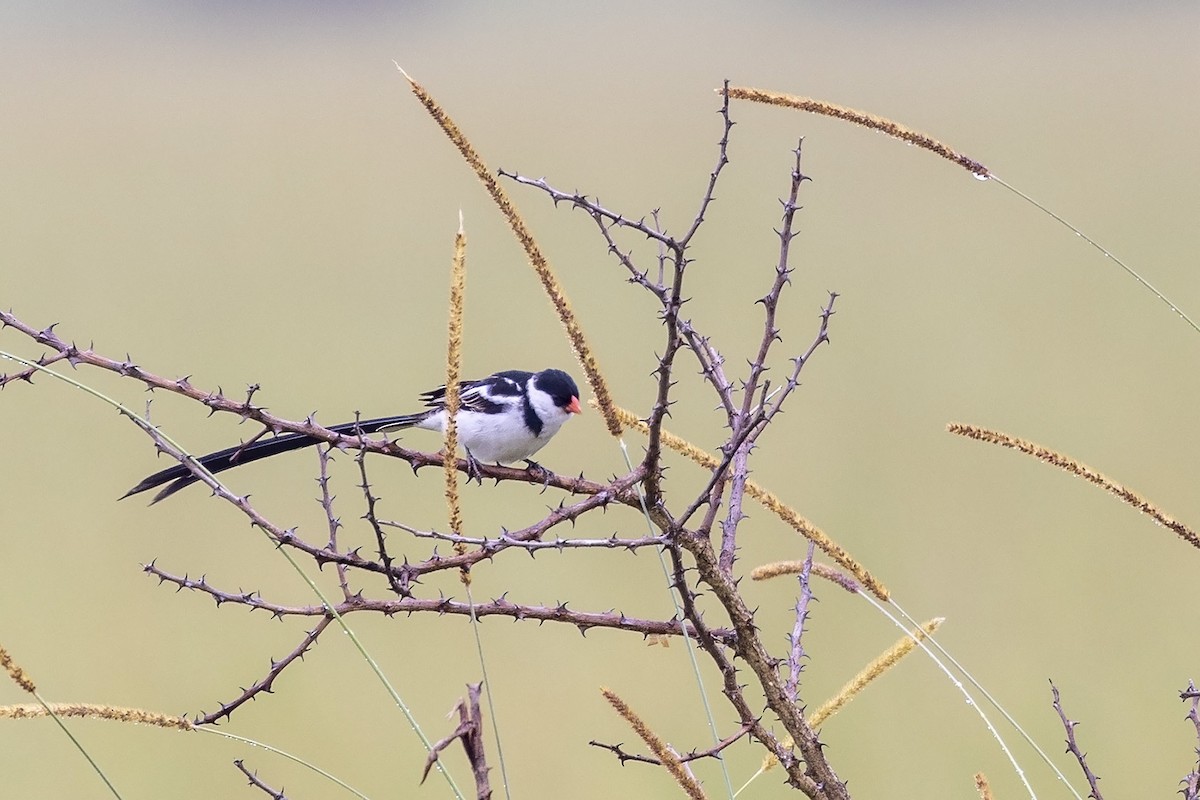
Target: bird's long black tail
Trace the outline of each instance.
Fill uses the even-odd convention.
[[[247,445],[232,447],[200,457],[198,461],[211,473],[216,473],[281,453],[287,452],[318,443],[320,440],[300,434],[287,434]],[[178,464],[147,477],[123,495],[121,499],[167,484],[169,484],[155,495],[151,504],[158,502],[199,480],[184,464]],[[424,414],[380,418],[331,426],[329,430],[342,434],[371,434],[384,429],[396,429],[415,425],[424,418]]]

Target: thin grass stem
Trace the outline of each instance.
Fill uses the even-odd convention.
[[[1024,192],[1018,189],[992,173],[989,178],[1058,222],[1114,263],[1166,305],[1195,331],[1200,334],[1200,326],[1187,314],[1138,272],[1070,222]]]
[[[324,777],[362,800],[371,800],[368,796],[327,771],[299,757],[268,744],[231,733],[221,728],[206,725],[197,727],[195,730],[216,735],[261,749],[292,761]]]

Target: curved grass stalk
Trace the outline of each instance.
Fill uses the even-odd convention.
[[[930,637],[927,641],[958,670],[971,685],[980,692],[992,707],[996,709],[1021,737],[1051,769],[1077,800],[1084,800],[1067,778],[1032,737],[1016,720],[957,659],[934,638]],[[893,600],[893,605],[904,619],[912,622],[913,618]]]
[[[988,179],[994,181],[1058,222],[1099,252],[1106,258],[1112,261],[1165,304],[1194,330],[1200,334],[1200,328],[1195,321],[1137,271],[1067,220],[1027,194],[993,174],[989,174]]]
[[[1118,266],[1168,307],[1195,331],[1200,334],[1200,325],[1138,272],[1080,229],[1046,206],[1002,179],[981,163],[964,155],[935,139],[888,118],[849,108],[817,99],[746,87],[730,87],[726,89],[716,89],[718,93],[726,93],[731,98],[790,108],[836,118],[878,131],[929,151],[955,163],[972,173],[976,178],[997,183],[1065,227]]]
[[[974,709],[997,742],[1027,791],[1031,800],[1037,800],[1037,796],[1024,771],[1001,735],[985,712],[962,683],[925,642],[918,642],[918,646],[926,653],[951,681],[954,686],[963,694],[968,705]],[[862,597],[898,627],[908,633],[908,627],[868,593],[858,593]],[[916,625],[916,621],[905,612],[901,612],[905,619]],[[890,604],[901,610],[894,600]],[[1076,792],[1076,800],[1082,800]],[[972,685],[978,686],[973,680]],[[931,638],[927,641],[935,641]]]
[[[198,726],[195,730],[213,734],[249,745],[283,757],[309,769],[334,783],[362,800],[370,800],[367,796],[327,771],[297,756],[265,743],[231,733],[222,729],[207,725]]]

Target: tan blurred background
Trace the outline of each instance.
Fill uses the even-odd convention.
[[[291,419],[317,411],[322,422],[408,411],[416,394],[441,380],[447,263],[460,208],[470,236],[466,372],[573,365],[556,323],[516,246],[465,167],[404,86],[394,58],[441,99],[489,160],[640,216],[659,206],[673,231],[687,225],[716,154],[720,80],[806,94],[891,116],[951,143],[1092,233],[1193,314],[1200,314],[1198,107],[1200,9],[1194,4],[800,4],[326,4],[132,3],[102,13],[54,3],[0,5],[0,307],[162,374],[234,393],[261,382],[258,400]],[[951,419],[994,426],[1064,450],[1140,490],[1183,520],[1200,525],[1195,479],[1199,336],[1099,254],[1003,189],[878,134],[783,110],[735,105],[731,162],[693,256],[690,311],[737,367],[755,342],[777,244],[773,232],[798,136],[807,172],[778,362],[807,348],[827,289],[842,293],[832,331],[787,414],[758,453],[756,473],[880,574],[913,615],[949,617],[941,637],[1081,785],[1063,750],[1046,679],[1053,678],[1110,796],[1169,796],[1195,761],[1195,734],[1175,693],[1197,674],[1196,551],[1099,491],[1037,462],[945,434]],[[277,621],[159,585],[139,572],[142,561],[292,604],[312,601],[299,579],[243,519],[196,487],[158,507],[114,499],[161,462],[138,431],[84,394],[45,379],[1,393],[0,639],[52,699],[102,702],[192,714],[230,699],[300,640],[305,620]],[[676,788],[653,768],[618,765],[586,741],[635,741],[596,692],[610,685],[682,750],[709,743],[682,647],[649,648],[631,636],[489,620],[482,625],[515,797],[678,797]],[[832,761],[857,797],[973,797],[972,773],[987,771],[1000,798],[1024,796],[994,740],[929,661],[914,657],[823,728]],[[343,635],[333,633],[226,727],[313,760],[374,797],[447,797],[440,778],[416,787],[424,752]],[[511,188],[568,287],[622,405],[646,411],[660,328],[581,213],[553,209],[539,192]],[[212,737],[78,721],[72,727],[127,797],[255,796],[229,762],[240,757],[292,797],[345,796],[295,764]],[[512,555],[476,572],[477,596],[667,617],[671,609],[653,553]],[[433,738],[451,730],[443,715],[478,673],[469,629],[460,619],[356,617],[350,620]],[[898,634],[864,603],[822,587],[806,640],[805,697],[815,706]],[[101,797],[106,791],[50,722],[0,723],[3,798]],[[311,451],[229,474],[276,521],[323,539]],[[603,477],[623,467],[596,414],[574,421],[541,455],[552,468]],[[388,516],[441,526],[438,479],[380,459],[372,471]],[[557,497],[507,486],[467,491],[467,526],[482,534],[527,523]],[[196,452],[221,447],[257,432],[160,396],[153,418]],[[710,448],[722,440],[712,401],[687,362],[672,427]],[[795,534],[756,511],[743,528],[742,566],[803,552]],[[772,647],[783,653],[795,584],[745,585]],[[1006,732],[1040,797],[1068,797],[1045,766]],[[335,474],[343,519],[360,517],[352,459],[341,457]],[[581,535],[636,534],[637,517],[616,510],[579,526]],[[77,375],[139,409],[147,395],[104,374]],[[740,744],[728,754],[735,786],[756,770],[761,750]],[[787,796],[773,772],[742,797]],[[680,498],[697,476],[676,463],[667,486]],[[0,347],[31,356],[39,351],[9,330]],[[721,797],[719,772],[704,764],[698,774]],[[462,596],[452,579],[421,587]],[[470,783],[456,748],[451,761],[462,784]],[[8,684],[0,703],[27,699]]]

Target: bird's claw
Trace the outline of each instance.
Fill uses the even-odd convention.
[[[527,470],[532,477],[542,479],[542,492],[544,493],[548,488],[552,473],[537,462],[530,459],[524,459],[527,466]]]
[[[482,480],[483,476],[482,469],[480,462],[468,451],[466,460],[467,464],[466,472],[468,477],[468,485],[472,478],[477,481],[480,486],[482,486]]]

